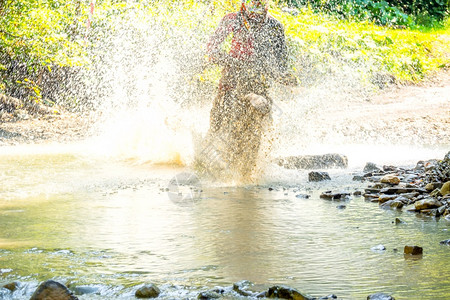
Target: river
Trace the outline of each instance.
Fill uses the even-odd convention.
[[[450,250],[438,242],[449,238],[450,221],[425,218],[411,213],[381,210],[376,205],[356,196],[344,203],[319,199],[320,192],[326,190],[362,190],[364,185],[352,181],[353,173],[362,169],[360,162],[367,158],[363,156],[347,169],[330,170],[331,181],[313,183],[307,182],[307,171],[285,170],[273,164],[257,184],[243,185],[208,181],[201,178],[194,198],[179,198],[170,186],[170,179],[182,172],[189,172],[188,167],[149,164],[127,159],[107,159],[87,153],[83,145],[31,146],[2,147],[0,157],[0,285],[15,281],[20,281],[19,289],[14,294],[0,288],[0,299],[28,299],[40,281],[52,278],[64,283],[76,291],[80,288],[91,292],[78,297],[82,299],[132,299],[137,285],[150,281],[161,287],[163,299],[194,298],[200,291],[217,286],[229,286],[235,281],[246,280],[263,285],[285,284],[317,297],[333,293],[343,299],[362,299],[375,292],[388,292],[398,299],[448,299],[450,295]],[[412,164],[415,159],[441,157],[444,150],[416,149],[399,163]],[[423,246],[425,255],[420,259],[405,259],[402,247],[413,244]],[[370,249],[380,244],[386,247],[386,251],[375,251]],[[395,217],[401,218],[406,224],[394,225]],[[362,149],[350,152],[350,162]],[[346,209],[337,209],[339,204],[346,204]],[[235,297],[230,291],[229,298]]]

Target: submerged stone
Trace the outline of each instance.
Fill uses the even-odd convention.
[[[415,255],[422,255],[423,253],[423,248],[418,246],[408,246],[408,245],[404,247],[404,254]]]
[[[406,224],[406,222],[405,222],[399,218],[398,217],[394,219],[396,220],[394,221],[396,225],[401,224]]]
[[[334,193],[331,191],[325,191],[327,192],[323,192],[320,196],[320,198],[330,200],[338,200],[342,201],[349,200],[350,198],[350,193],[346,192],[338,192]]]
[[[440,244],[445,245],[449,245],[450,247],[450,239],[448,239],[446,240],[440,241]]]
[[[52,280],[48,280],[40,284],[37,289],[33,294],[30,300],[78,300],[78,298],[73,295],[66,286],[58,282]]]
[[[148,284],[141,287],[137,290],[136,289],[135,296],[138,298],[155,298],[159,296],[160,292],[159,288],[156,285],[152,284]]]
[[[386,247],[384,245],[380,244],[379,245],[372,247],[371,250],[375,252],[382,252],[386,250]]]
[[[374,293],[376,294],[372,294],[367,297],[367,300],[395,300],[395,298],[387,294],[383,293]]]
[[[19,283],[17,282],[13,282],[11,283],[5,284],[3,287],[11,291],[12,292],[13,292],[19,287]]]

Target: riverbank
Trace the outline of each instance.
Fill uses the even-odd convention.
[[[376,142],[407,145],[446,146],[450,144],[450,81],[450,71],[443,71],[424,81],[414,85],[393,85],[376,93],[369,95],[365,102],[358,99],[351,99],[343,105],[338,107],[332,106],[325,107],[318,115],[306,116],[304,120],[308,125],[310,131],[318,134],[329,133],[340,134],[344,140],[359,141],[367,143]],[[13,111],[0,113],[0,145],[12,145],[32,143],[63,142],[78,140],[88,136],[91,125],[95,123],[95,115],[88,117],[59,109],[57,113],[35,114],[18,109]],[[308,122],[308,117],[313,118],[315,122]]]

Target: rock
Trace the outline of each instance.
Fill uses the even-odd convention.
[[[330,200],[338,200],[342,201],[349,200],[350,198],[350,193],[346,192],[340,192],[334,193],[331,191],[325,191],[327,192],[323,192],[320,196],[320,198]]]
[[[233,284],[233,290],[240,295],[245,297],[249,297],[254,295],[255,294],[251,292],[246,289],[252,284],[248,281],[244,280]]]
[[[317,182],[327,180],[332,180],[327,172],[321,172],[313,171],[308,174],[308,180],[311,182]]]
[[[399,196],[395,195],[387,195],[383,194],[378,197],[378,202],[381,204],[395,199]]]
[[[396,200],[390,200],[380,205],[381,208],[386,209],[401,209],[403,207],[404,203],[402,201]]]
[[[77,295],[81,295],[98,293],[99,291],[99,286],[79,285],[81,286],[70,287],[73,292]]]
[[[415,209],[417,210],[421,210],[428,209],[437,208],[441,206],[441,204],[440,202],[436,200],[431,198],[429,198],[415,202]]]
[[[405,188],[399,187],[392,187],[390,188],[384,188],[380,190],[380,193],[389,194],[396,194],[415,193],[413,192],[420,193],[426,193],[427,191],[418,187],[408,187],[410,188],[404,187]]]
[[[334,299],[338,299],[338,297],[334,294],[330,294],[330,295],[319,298],[319,300],[325,300]]]
[[[364,166],[363,172],[368,173],[366,172],[381,171],[381,169],[377,167],[375,163],[369,162],[367,164],[366,162],[365,168]]]
[[[436,189],[436,188],[440,188],[442,187],[442,183],[438,182],[431,182],[433,183],[428,183],[425,187],[425,191],[426,189],[429,193],[430,192]]]
[[[396,225],[402,224],[406,224],[406,222],[405,222],[399,218],[395,218],[395,221],[394,221]]]
[[[448,182],[445,182],[440,190],[440,192],[442,196],[447,196],[445,195],[450,194],[450,181],[446,181]]]
[[[450,247],[450,239],[446,239],[448,240],[444,240],[440,242],[440,244],[445,245],[449,245]]]
[[[382,183],[387,183],[392,185],[396,185],[400,183],[400,181],[399,177],[393,174],[388,174],[384,176],[383,176],[380,181]]]
[[[365,177],[360,175],[354,175],[352,179],[354,181],[361,181],[361,182],[365,180]]]
[[[395,298],[387,294],[383,293],[374,293],[376,294],[372,294],[367,297],[367,300],[395,300]]]
[[[19,283],[17,282],[14,282],[6,284],[2,287],[5,288],[11,291],[12,292],[13,292],[19,287]]]
[[[422,255],[423,253],[423,248],[418,246],[405,246],[404,249],[404,254],[415,255]]]
[[[152,284],[146,284],[138,289],[137,291],[136,289],[135,296],[138,298],[155,298],[159,296],[160,292],[160,290],[156,285]]]
[[[277,164],[283,167],[290,169],[315,169],[338,168],[347,168],[348,164],[348,160],[345,155],[337,154],[326,154],[322,155],[312,155],[296,156],[292,156],[281,158],[277,160]]]
[[[39,285],[35,292],[33,294],[30,300],[78,300],[78,298],[73,295],[68,289],[67,287],[60,283],[52,280],[47,280]]]
[[[273,286],[267,291],[266,296],[268,298],[290,299],[293,300],[311,300],[315,298],[313,298],[307,295],[305,295],[301,293],[295,289],[285,286]]]
[[[436,198],[440,196],[442,196],[441,192],[439,188],[437,188],[431,192],[430,195],[431,197],[435,197]]]
[[[357,197],[358,197],[362,196],[362,192],[360,191],[356,191],[352,194]]]
[[[202,300],[216,299],[221,297],[221,295],[215,292],[211,291],[207,291],[205,292],[201,292],[197,297],[197,299]]]
[[[338,209],[345,209],[346,207],[346,205],[339,205],[335,207]]]
[[[386,250],[385,246],[381,244],[378,245],[371,248],[371,250],[375,252],[382,252]]]

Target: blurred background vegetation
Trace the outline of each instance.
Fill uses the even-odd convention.
[[[162,45],[187,53],[179,58],[180,63],[191,64],[185,68],[187,81],[194,89],[197,84],[215,86],[218,76],[218,69],[202,67],[201,59],[204,55],[204,44],[225,13],[238,9],[240,0],[217,1],[213,0],[152,1],[148,0],[68,0],[0,0],[0,92],[23,100],[39,102],[49,105],[58,104],[74,110],[87,103],[94,93],[101,94],[107,82],[97,67],[105,63],[107,54],[113,51],[122,51],[112,41],[111,36],[123,36],[124,29],[128,30],[128,40],[140,47],[139,41],[145,41],[144,36],[157,32],[158,42],[153,45],[148,55],[161,55]],[[359,72],[361,80],[380,88],[391,82],[416,82],[437,71],[450,67],[450,39],[449,0],[308,0],[270,1],[270,13],[282,22],[285,28],[290,51],[290,61],[292,69],[304,85],[311,85],[320,78],[348,67]],[[96,7],[91,16],[91,5]],[[95,73],[97,78],[88,75]]]

